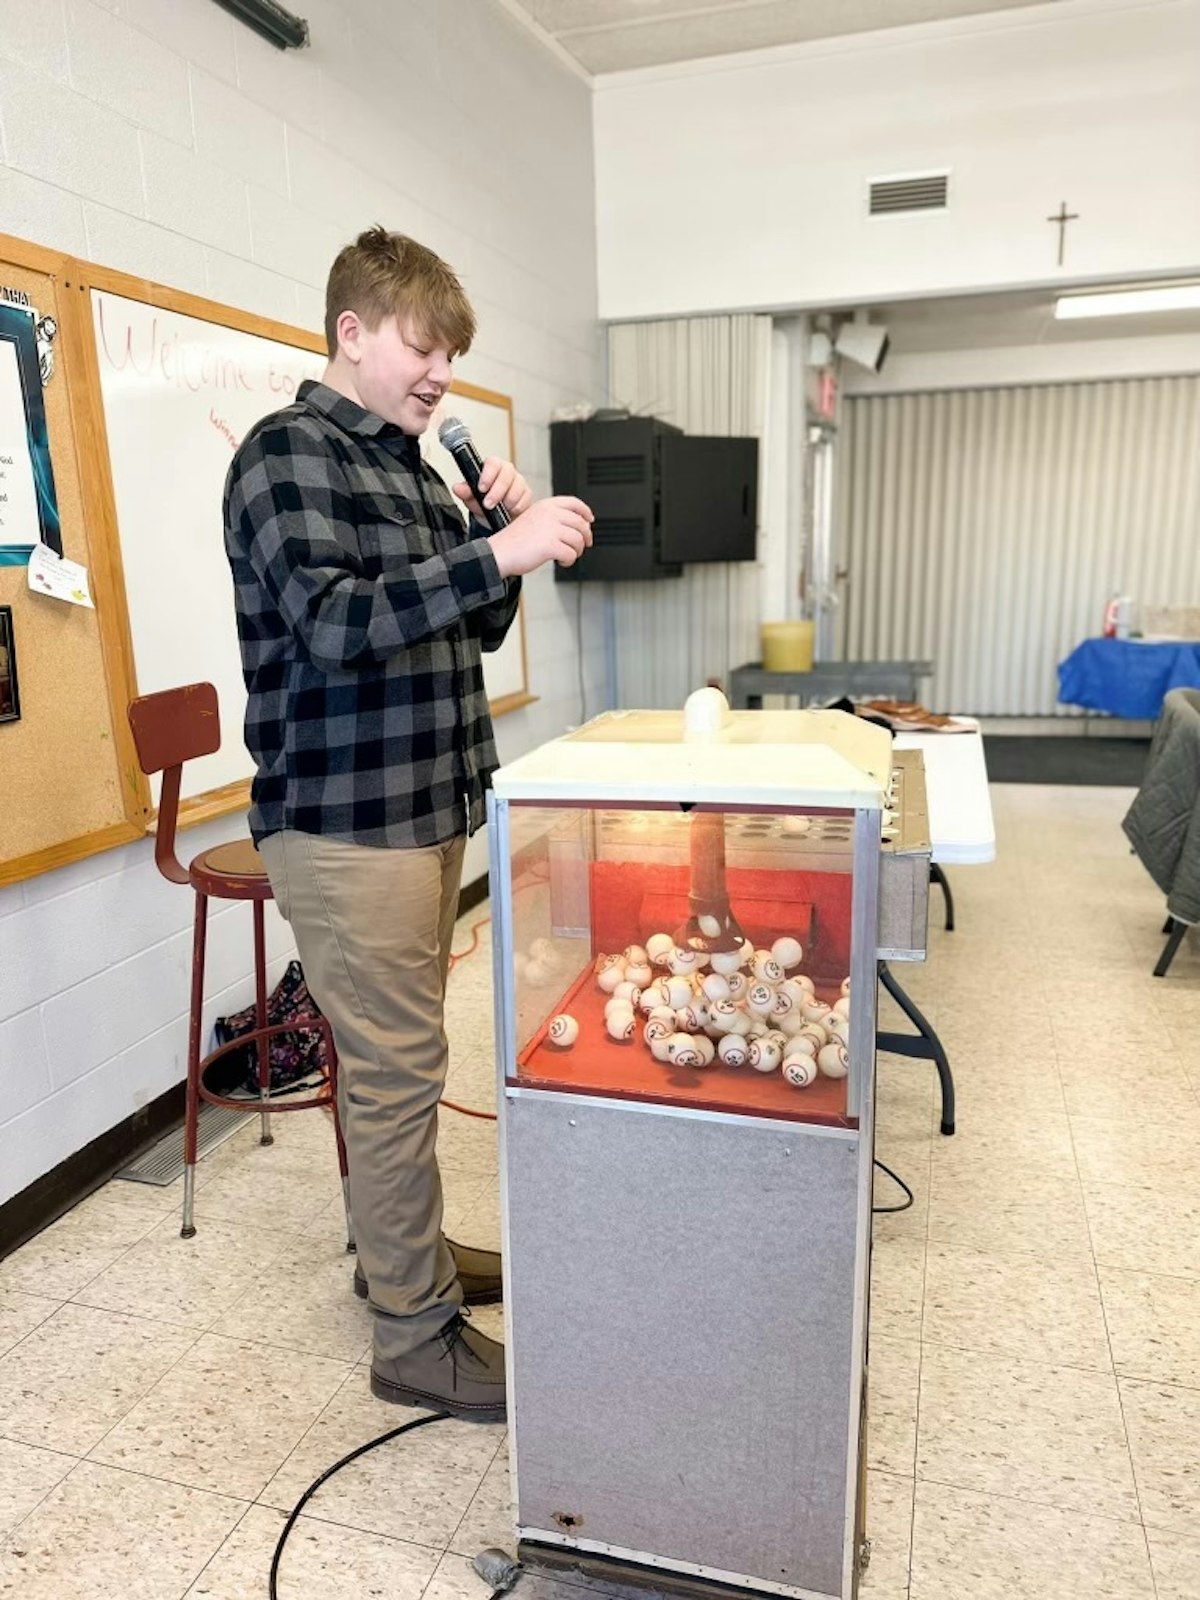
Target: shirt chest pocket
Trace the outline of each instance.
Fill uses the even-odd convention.
[[[404,570],[416,563],[427,559],[436,553],[431,530],[412,502],[400,495],[365,493],[355,498],[358,517],[358,537],[363,562],[368,576],[378,576]]]

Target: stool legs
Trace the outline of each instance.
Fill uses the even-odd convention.
[[[326,1022],[323,1032],[326,1052],[336,1144],[346,1221],[347,1253],[356,1253],[356,1240],[350,1202],[347,1153],[341,1123],[338,1096],[338,1059],[331,1029]]]
[[[202,1022],[207,922],[207,896],[197,892],[195,900],[191,1000],[190,1005],[184,1136],[184,1193],[181,1235],[185,1239],[195,1236],[194,1213],[194,1181],[197,1158],[200,1065],[202,1050]]]
[[[267,1026],[267,1004],[264,903],[256,900],[253,905],[256,1002],[256,1027],[261,1030]],[[269,1041],[260,1035],[257,1046],[261,1128],[260,1145],[271,1145],[273,1141],[268,1110],[270,1090],[270,1054]]]

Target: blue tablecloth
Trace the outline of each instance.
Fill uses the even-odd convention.
[[[1104,637],[1085,640],[1058,666],[1059,702],[1131,719],[1153,720],[1159,717],[1165,693],[1177,687],[1200,688],[1200,642],[1171,642],[1153,643]]]

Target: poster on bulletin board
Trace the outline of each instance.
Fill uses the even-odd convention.
[[[0,566],[25,565],[38,542],[62,555],[61,535],[43,396],[35,308],[6,299],[0,300]]]

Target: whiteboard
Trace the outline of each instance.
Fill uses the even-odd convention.
[[[223,739],[220,751],[186,765],[183,776],[182,798],[193,800],[247,780],[254,770],[241,735],[246,701],[238,646],[231,575],[223,546],[222,510],[223,486],[233,454],[257,420],[289,403],[302,381],[322,375],[325,356],[292,344],[94,287],[91,292],[93,330],[127,606],[136,694],[144,694],[197,681],[211,681],[218,691]],[[484,454],[510,453],[509,402],[501,395],[478,400],[471,391],[453,403],[476,433]],[[491,699],[524,694],[523,618],[519,616],[502,650],[485,659],[485,679]],[[449,460],[435,440],[429,458],[439,455]]]

